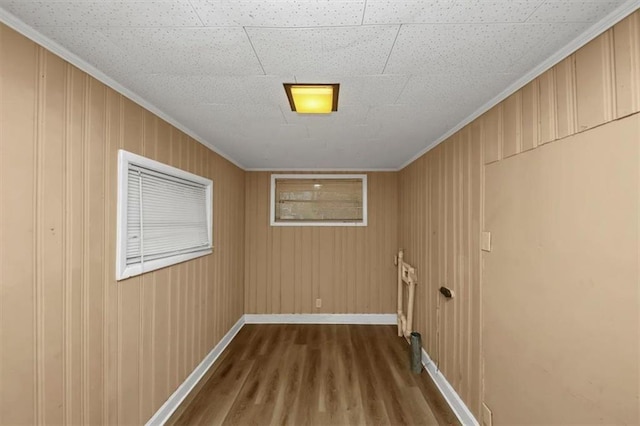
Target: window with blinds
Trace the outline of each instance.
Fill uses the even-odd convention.
[[[211,253],[212,249],[212,181],[207,179],[125,151],[120,149],[119,158],[118,211],[116,269],[117,280],[120,280],[188,260]]]
[[[283,175],[273,174],[271,178],[271,226],[367,226],[367,196],[366,175]]]

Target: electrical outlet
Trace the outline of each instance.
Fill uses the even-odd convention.
[[[321,298],[317,298],[315,304],[316,308],[321,308],[322,306],[322,300]]]

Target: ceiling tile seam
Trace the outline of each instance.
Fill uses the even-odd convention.
[[[303,29],[307,30],[318,29],[348,28],[356,29],[360,27],[396,27],[401,24],[396,23],[390,24],[385,23],[383,24],[365,24],[361,25],[355,24],[333,25],[301,26],[266,26],[248,25],[244,25],[243,28],[251,29],[284,30],[296,30]],[[213,26],[208,28],[214,28]]]
[[[192,2],[190,1],[192,0],[188,0],[188,3],[192,9],[194,13],[204,28],[206,25],[199,14],[196,8],[194,7]]]
[[[401,30],[403,24],[398,25],[398,29],[392,45],[384,65],[381,73],[383,76],[385,72],[389,61],[391,56],[393,52]]]
[[[261,68],[264,75],[268,75],[267,74],[260,58],[251,39],[251,38],[248,33],[246,27],[242,27],[245,34],[254,54]]]
[[[406,80],[403,86],[398,95],[394,101],[394,104],[398,104],[398,102],[401,97],[404,93],[409,84],[410,80],[412,79],[413,75],[408,75]]]
[[[283,110],[281,105],[278,105],[278,109],[279,109],[283,119],[283,123],[284,122],[286,126],[294,123],[289,123]]]
[[[360,24],[361,26],[365,24],[364,23],[366,13],[367,5],[367,0],[365,0],[363,8],[363,10],[361,24]]]
[[[128,98],[194,139],[201,144],[241,169],[247,170],[242,164],[213,144],[190,129],[180,123],[167,113],[103,72],[58,43],[47,37],[34,28],[0,6],[0,21],[9,27],[53,53],[117,92],[122,95]]]
[[[397,168],[398,172],[403,169],[432,149],[449,138],[502,101],[555,65],[574,53],[589,42],[640,8],[640,0],[628,0],[604,17],[557,51],[514,82],[497,95],[481,106],[448,131],[432,142]]]
[[[239,25],[217,26],[187,25],[179,25],[175,26],[169,25],[161,25],[157,26],[149,25],[39,25],[32,28],[66,28],[89,29],[129,29],[134,30],[173,29],[185,29],[194,30],[217,29],[237,29],[243,27]]]
[[[525,20],[524,22],[529,22],[529,21],[536,12],[537,14],[538,10],[548,1],[544,0],[546,1],[542,1],[529,15]]]

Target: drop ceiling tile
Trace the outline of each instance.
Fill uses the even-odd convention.
[[[410,75],[366,75],[352,76],[306,75],[302,74],[295,77],[298,82],[311,83],[340,83],[339,101],[339,105],[352,105],[356,104],[365,105],[376,105],[386,103],[394,103],[402,91]]]
[[[300,0],[282,0],[277,2],[260,0],[250,1],[222,0],[191,0],[193,6],[206,26],[237,26],[276,27],[304,27],[361,25],[365,0],[320,0],[316,1]]]
[[[115,45],[127,53],[127,58],[122,59],[130,62],[131,68],[140,72],[191,75],[213,74],[218,75],[251,75],[264,74],[243,28],[227,27],[225,28],[103,28],[102,33]],[[117,62],[120,58],[111,58]]]
[[[84,27],[80,28],[62,27],[37,27],[36,29],[44,35],[57,43],[106,74],[118,81],[123,77],[136,70],[132,65],[133,63],[129,61],[130,57],[126,50],[115,44],[104,34],[99,29]]]
[[[557,24],[550,28],[546,36],[542,42],[529,44],[527,49],[523,50],[519,58],[510,66],[509,71],[518,75],[522,75],[534,69],[540,62],[540,58],[546,58],[557,52],[571,40],[573,40],[586,30],[589,24],[583,23],[564,23]]]
[[[399,26],[359,26],[355,27],[309,28],[300,29],[294,28],[281,29],[263,28],[246,28],[258,56],[267,74],[280,74],[309,75],[313,74],[342,75],[377,74],[382,71],[397,34]]]
[[[426,25],[415,24],[413,25],[403,25],[386,68],[386,73],[393,74],[421,73],[428,74],[456,74],[468,72],[487,73],[501,73],[508,72],[510,67],[529,47],[541,42],[545,39],[547,33],[553,28],[554,24],[460,24]]]
[[[291,124],[303,124],[311,128],[326,126],[339,126],[346,125],[363,124],[366,120],[369,109],[368,105],[355,104],[349,105],[344,105],[339,103],[338,111],[330,114],[301,114],[291,111],[288,101],[286,105],[281,108],[286,121]]]
[[[172,112],[183,120],[198,126],[223,131],[230,128],[230,132],[240,135],[245,135],[249,132],[256,126],[268,125],[277,126],[287,125],[281,112],[280,108],[276,105],[264,105],[252,104],[242,105],[220,104],[177,104],[170,107]],[[256,133],[252,135],[258,139],[265,137],[265,134]]]
[[[369,24],[430,23],[511,23],[524,22],[537,8],[545,0],[498,0],[438,1],[434,0],[423,1],[368,0],[367,4],[364,23]]]
[[[547,1],[529,18],[528,22],[559,22],[563,23],[576,22],[595,22],[614,10],[619,6],[624,3],[624,0],[612,1]]]
[[[3,5],[39,30],[152,103],[223,152],[247,166],[265,168],[395,168],[422,150],[545,58],[555,52],[625,0],[435,0],[413,1],[373,0],[50,0],[0,0]],[[326,116],[305,116],[290,112],[282,82],[341,82],[339,112]]]
[[[44,1],[21,1],[16,0],[2,3],[4,8],[23,20],[28,24],[36,26],[80,26],[93,27],[108,26],[125,27],[198,26],[202,24],[190,3],[186,0],[160,1],[61,1],[54,2]]]
[[[438,75],[417,75],[412,77],[398,100],[398,104],[410,106],[416,110],[431,114],[448,115],[447,122],[457,122],[480,107],[511,84],[519,76],[515,74],[479,74],[472,73],[465,75],[461,74],[457,75],[448,74]]]
[[[191,102],[199,104],[269,104],[284,105],[288,104],[282,83],[293,79],[289,77],[259,76],[238,76],[194,75],[190,76],[163,74],[131,74],[123,81],[131,87],[135,87],[137,93],[146,98],[155,99],[165,104]]]

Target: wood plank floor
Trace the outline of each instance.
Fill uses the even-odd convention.
[[[341,425],[382,424],[400,425],[411,424],[459,424],[425,371],[418,375],[410,373],[409,345],[396,335],[396,326],[350,325],[245,325],[193,392],[168,423],[175,425],[225,424],[234,425]]]

